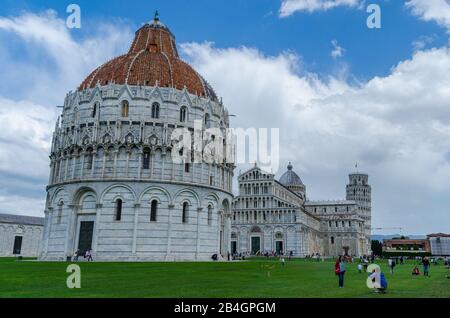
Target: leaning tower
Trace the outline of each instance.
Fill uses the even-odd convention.
[[[364,219],[364,223],[365,245],[364,251],[367,255],[371,248],[371,187],[368,183],[368,175],[363,173],[356,172],[349,175],[349,183],[346,187],[346,199],[355,201],[357,203],[358,213]]]

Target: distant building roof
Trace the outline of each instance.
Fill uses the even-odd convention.
[[[290,162],[287,168],[289,170],[285,172],[281,177],[279,181],[282,184],[287,187],[290,186],[294,186],[303,185],[303,183],[300,177],[293,171],[293,167],[291,163]]]
[[[44,224],[44,218],[40,217],[24,216],[20,215],[4,214],[0,214],[0,223],[16,224],[27,225],[36,225],[43,226]]]
[[[433,233],[435,234],[430,234],[426,236],[428,237],[450,237],[450,234],[440,233]]]
[[[333,200],[327,201],[323,200],[325,201],[306,201],[305,204],[307,206],[314,206],[333,205],[356,205],[356,202],[352,200]]]

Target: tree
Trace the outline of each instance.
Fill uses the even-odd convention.
[[[376,240],[372,240],[371,243],[371,249],[374,255],[381,256],[382,254],[382,248],[383,244],[380,241]]]

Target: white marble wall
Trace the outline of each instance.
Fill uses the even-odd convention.
[[[68,255],[73,255],[78,246],[79,221],[95,220],[93,246],[94,257],[98,260],[210,260],[212,255],[219,252],[226,255],[230,248],[230,207],[232,198],[232,194],[209,188],[194,187],[187,185],[143,182],[116,183],[112,182],[93,182],[81,184],[68,184],[49,188],[50,199],[46,213],[44,242],[41,259],[48,260],[63,260]],[[158,200],[157,221],[150,221],[151,200]],[[123,200],[122,216],[120,221],[115,220],[116,199]],[[182,224],[182,206],[185,201],[189,204],[188,222]],[[219,234],[223,226],[222,250],[219,250]],[[208,206],[211,206],[212,218],[208,225]]]
[[[78,249],[80,221],[94,221],[93,252],[96,260],[209,260],[214,253],[226,254],[230,247],[230,221],[232,193],[233,164],[221,161],[210,163],[191,163],[187,172],[185,163],[177,163],[172,160],[171,152],[175,143],[170,137],[175,128],[187,128],[192,136],[196,127],[203,135],[208,128],[216,128],[224,133],[229,124],[228,112],[220,102],[196,96],[185,91],[169,88],[107,84],[67,95],[60,123],[56,124],[51,151],[51,174],[49,181],[44,240],[41,259],[54,259],[63,260]],[[157,221],[150,221],[150,207],[153,200],[158,202]],[[119,198],[123,203],[121,221],[115,220],[116,203]],[[182,223],[182,205],[188,202],[189,210],[187,222]],[[156,102],[159,106],[159,118],[152,118],[152,108]],[[123,102],[129,103],[129,115],[122,113]],[[180,120],[180,110],[185,108],[187,112],[186,121]],[[150,155],[149,165],[144,165],[144,155],[147,151]],[[208,206],[212,207],[212,220],[208,223]]]
[[[37,257],[39,250],[39,245],[41,242],[43,227],[36,225],[28,225],[12,224],[0,223],[0,256],[3,257],[19,256],[13,254],[14,241],[16,236],[20,236],[23,237],[22,241],[22,245],[21,252],[20,256],[28,257]]]

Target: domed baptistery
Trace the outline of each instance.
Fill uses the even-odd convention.
[[[51,150],[51,174],[47,192],[46,213],[43,248],[40,260],[64,260],[78,252],[79,256],[90,250],[95,260],[128,261],[151,260],[210,260],[213,254],[225,255],[230,250],[230,209],[232,197],[232,182],[234,165],[221,160],[210,163],[203,161],[197,163],[187,159],[180,162],[172,158],[176,142],[171,136],[175,129],[185,128],[193,135],[198,128],[203,135],[208,128],[220,129],[224,133],[229,124],[229,114],[211,87],[195,70],[179,58],[175,38],[169,29],[157,17],[138,30],[127,54],[115,58],[94,70],[82,83],[77,90],[67,95],[62,114],[56,125]],[[183,158],[194,157],[189,149],[189,155],[184,154]],[[183,148],[176,153],[184,152]]]

